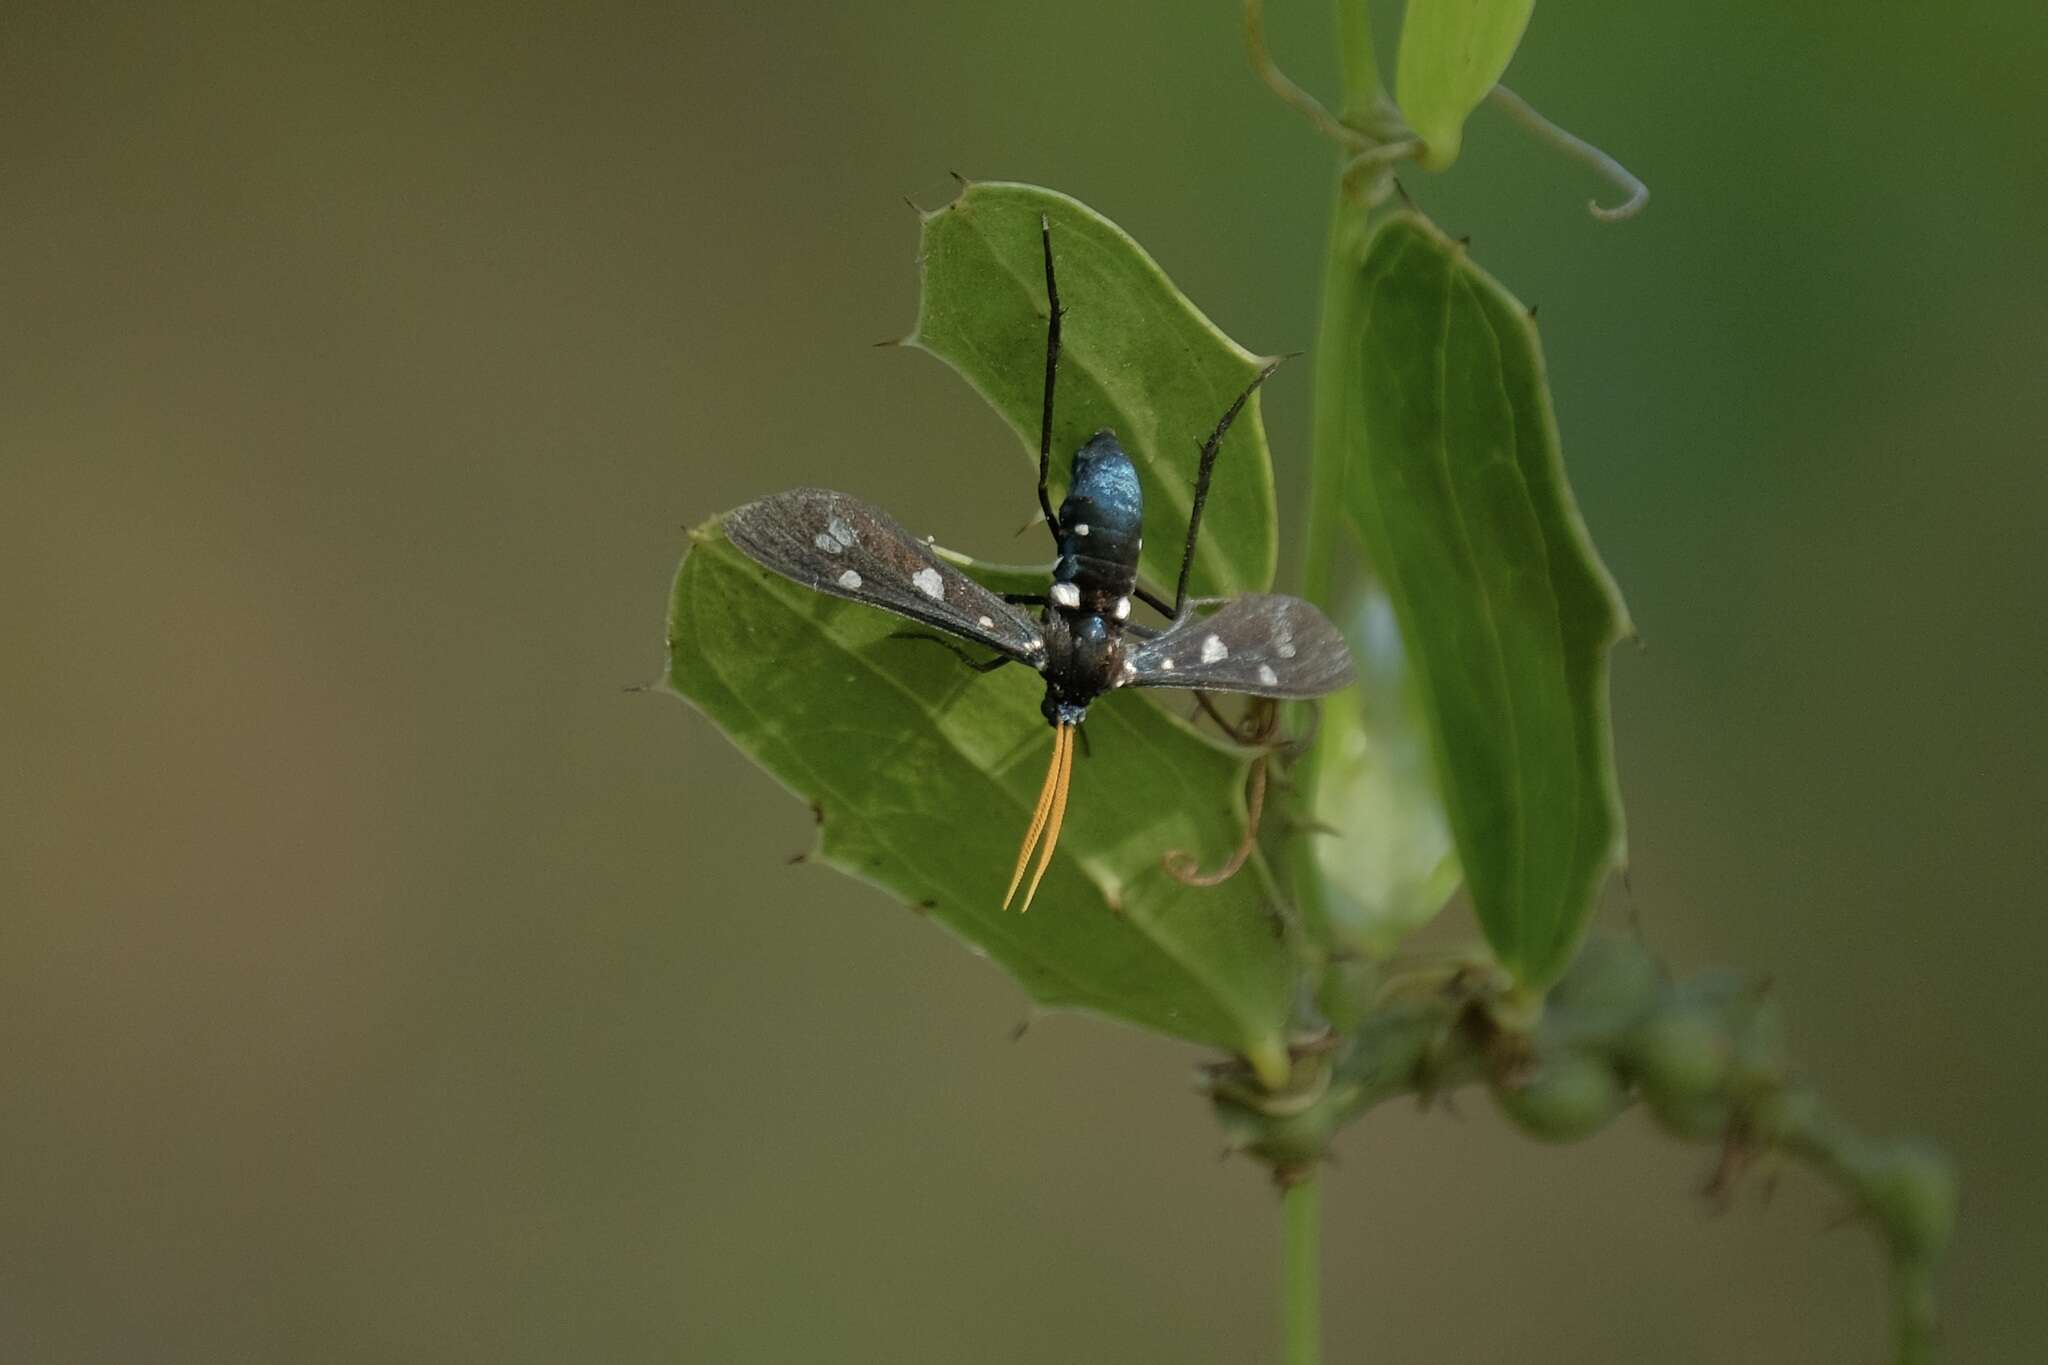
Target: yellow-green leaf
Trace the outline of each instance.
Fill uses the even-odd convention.
[[[1533,0],[1408,0],[1398,48],[1396,67],[1396,100],[1409,127],[1424,140],[1425,148],[1417,159],[1426,169],[1441,170],[1456,160],[1466,119],[1506,71],[1533,11]]]
[[[1567,965],[1606,874],[1623,854],[1622,816],[1612,761],[1607,699],[1609,651],[1628,626],[1621,600],[1591,543],[1567,485],[1535,327],[1526,310],[1426,219],[1402,212],[1372,232],[1340,296],[1334,367],[1342,373],[1345,505],[1392,603],[1420,690],[1445,803],[1474,907],[1495,954],[1525,986],[1545,986]]]

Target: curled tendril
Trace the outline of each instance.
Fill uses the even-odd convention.
[[[1651,195],[1647,185],[1608,153],[1550,121],[1523,99],[1505,86],[1496,84],[1489,93],[1489,99],[1527,130],[1559,150],[1580,161],[1625,192],[1627,198],[1619,205],[1607,207],[1590,200],[1587,207],[1592,216],[1601,222],[1617,222],[1633,217],[1645,207]]]
[[[1204,887],[1219,885],[1233,877],[1244,865],[1257,841],[1267,784],[1268,758],[1263,755],[1252,763],[1247,780],[1247,824],[1244,838],[1221,867],[1213,873],[1202,873],[1196,856],[1184,850],[1170,850],[1162,856],[1162,865],[1167,874],[1183,884]]]

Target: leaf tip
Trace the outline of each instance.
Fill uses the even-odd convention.
[[[1272,1091],[1284,1090],[1292,1077],[1292,1064],[1284,1041],[1275,1034],[1248,1041],[1244,1056],[1262,1084]]]
[[[1441,172],[1448,169],[1456,160],[1461,149],[1462,129],[1455,127],[1448,132],[1426,139],[1415,159],[1417,164],[1426,171]]]

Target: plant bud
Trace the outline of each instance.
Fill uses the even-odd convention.
[[[1531,1070],[1511,1084],[1496,1078],[1490,1087],[1499,1109],[1523,1130],[1543,1140],[1561,1142],[1583,1139],[1602,1128],[1622,1110],[1627,1096],[1612,1067],[1602,1059],[1578,1051],[1562,1050],[1539,1056]]]
[[[1588,938],[1572,965],[1549,993],[1547,1016],[1560,1028],[1581,1036],[1620,1034],[1650,1010],[1661,985],[1661,972],[1654,958],[1635,940],[1612,936]]]
[[[1654,1102],[1668,1102],[1677,1110],[1710,1098],[1719,1098],[1731,1064],[1731,1047],[1717,1011],[1703,1004],[1687,1001],[1673,1001],[1646,1019],[1629,1040],[1628,1052],[1647,1097]]]

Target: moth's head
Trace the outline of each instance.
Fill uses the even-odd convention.
[[[1119,643],[1109,623],[1099,616],[1089,614],[1071,622],[1061,619],[1059,625],[1048,629],[1048,642],[1052,650],[1043,673],[1046,689],[1040,711],[1052,725],[1080,725],[1092,701],[1110,689]]]
[[[1048,724],[1055,726],[1078,726],[1084,721],[1089,709],[1089,702],[1073,700],[1056,696],[1050,686],[1041,704],[1041,711]]]

